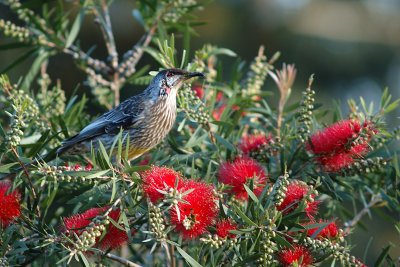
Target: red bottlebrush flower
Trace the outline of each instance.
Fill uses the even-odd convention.
[[[310,144],[307,144],[307,150],[316,155],[316,161],[322,165],[326,171],[332,172],[336,172],[352,164],[356,158],[360,158],[369,151],[367,140],[362,140],[357,144],[353,144],[352,141],[359,137],[363,128],[366,131],[367,139],[377,132],[371,123],[366,122],[361,126],[360,122],[353,120],[344,120],[338,122],[311,136]]]
[[[222,115],[226,107],[226,104],[224,104],[220,106],[213,110],[212,114],[213,118],[217,121],[220,121]]]
[[[76,171],[80,171],[82,168],[80,164],[76,164],[74,167],[75,172]]]
[[[148,154],[144,156],[142,160],[138,163],[138,165],[143,166],[145,166],[149,164],[151,158],[150,154]]]
[[[338,236],[339,238],[339,230],[335,222],[331,222],[316,235],[316,238],[319,239],[336,239]],[[312,236],[318,231],[320,227],[315,227],[317,228],[312,228],[307,230],[307,235],[311,237]],[[327,221],[319,220],[319,224]],[[313,224],[316,222],[311,222],[308,224]]]
[[[9,193],[7,193],[11,187],[11,183],[7,181],[3,181],[5,182],[0,182],[0,227],[5,228],[10,225],[13,221],[21,215],[20,197],[20,193],[16,190]]]
[[[91,163],[87,163],[89,164],[86,164],[85,169],[85,171],[91,171],[93,169],[93,165]]]
[[[73,215],[64,219],[65,231],[68,233],[73,232],[79,236],[84,230],[92,221],[92,219],[99,215],[102,215],[110,207],[103,207],[99,208],[93,208],[88,210],[81,214]],[[97,247],[104,250],[115,249],[123,245],[128,239],[126,232],[119,229],[110,223],[106,229],[106,233],[102,239],[98,238],[95,245]],[[118,221],[120,214],[120,209],[110,211],[109,216],[113,221]]]
[[[212,225],[218,214],[218,207],[216,203],[217,198],[213,195],[213,186],[206,184],[206,183],[189,180],[184,183],[180,190],[183,193],[192,190],[191,192],[183,196],[182,199],[186,202],[179,202],[176,207],[171,208],[171,222],[175,227],[176,230],[182,233],[184,238],[191,239],[195,238],[205,233],[208,226]]]
[[[305,247],[304,246],[294,245],[292,249],[289,248],[284,250],[279,253],[279,260],[282,265],[286,267],[293,266],[303,267],[310,266],[313,262],[314,260],[312,256],[310,251]]]
[[[230,238],[234,238],[236,235],[232,233],[228,232],[231,230],[237,230],[237,224],[235,223],[230,219],[225,219],[218,221],[216,224],[216,233],[219,237],[224,238],[228,237]]]
[[[241,158],[237,158],[233,163],[226,162],[221,165],[219,171],[218,178],[220,182],[232,186],[230,192],[235,195],[236,198],[242,200],[248,200],[248,194],[243,185],[248,183],[249,180],[253,179],[253,191],[256,195],[260,195],[266,183],[267,177],[265,172],[261,165],[258,164],[257,161],[247,157],[243,157]]]
[[[351,139],[357,137],[361,130],[361,126],[358,121],[350,120],[344,120],[336,123],[316,133],[311,136],[311,142],[307,145],[307,149],[311,151],[315,154],[331,154],[337,152],[343,151],[345,147]]]
[[[368,266],[364,264],[361,260],[357,259],[356,260],[357,267],[368,267]]]
[[[306,197],[309,192],[309,188],[306,184],[301,182],[296,181],[292,182],[288,185],[285,197],[283,201],[277,208],[277,209],[285,214],[287,214],[291,212],[297,208],[299,203]],[[308,217],[312,219],[317,212],[319,202],[314,200],[315,201],[307,201],[305,211]],[[310,197],[314,199],[315,195],[311,194]]]
[[[192,89],[195,93],[197,97],[201,99],[203,98],[205,94],[204,89],[201,85],[197,84],[196,84],[192,86]]]
[[[154,203],[164,198],[166,196],[159,190],[168,192],[171,188],[175,188],[176,183],[178,189],[182,182],[182,176],[177,172],[173,170],[166,167],[161,167],[153,166],[150,170],[146,171],[142,174],[143,184],[143,189],[146,195],[149,197],[150,201]]]
[[[216,100],[218,102],[222,101],[224,97],[224,93],[220,91],[220,92],[217,93]]]
[[[272,137],[268,135],[268,137],[263,134],[252,134],[250,135],[246,135],[241,138],[238,148],[243,154],[247,155],[252,152],[256,151],[262,146],[267,145],[272,141]]]

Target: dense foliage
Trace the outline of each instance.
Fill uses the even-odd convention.
[[[361,98],[359,102],[349,100],[350,114],[342,114],[339,109],[329,113],[318,101],[318,96],[312,88],[313,77],[305,83],[301,101],[292,105],[287,105],[296,75],[294,64],[275,68],[279,53],[267,58],[262,46],[249,65],[239,60],[232,66],[224,66],[219,59],[224,56],[237,57],[231,50],[208,45],[197,51],[189,51],[189,41],[197,22],[191,11],[201,8],[201,4],[194,0],[137,1],[137,9],[132,12],[146,32],[141,41],[123,55],[117,53],[109,12],[109,2],[101,0],[48,3],[38,6],[38,1],[2,0],[19,18],[15,22],[0,20],[0,30],[11,42],[1,48],[28,47],[27,53],[11,64],[9,69],[31,56],[35,59],[28,73],[19,82],[10,82],[6,75],[1,76],[0,174],[0,266],[14,266],[67,265],[76,261],[83,265],[178,266],[183,263],[192,266],[314,266],[323,262],[351,266],[365,266],[361,259],[351,255],[347,237],[371,208],[379,207],[383,213],[399,212],[399,152],[392,150],[400,136],[400,129],[386,130],[385,115],[397,108],[399,101],[393,101],[385,89],[377,112]],[[107,110],[119,105],[121,88],[148,84],[154,74],[151,70],[174,67],[203,72],[207,80],[185,85],[178,94],[178,117],[173,129],[164,141],[149,153],[130,163],[120,137],[108,152],[104,147],[87,155],[55,157],[55,152],[61,141],[77,132],[90,121],[87,97],[74,96],[67,100],[61,83],[47,74],[47,62],[58,53],[70,55],[86,76],[86,87],[90,89],[90,97]],[[109,56],[106,60],[92,58],[89,51],[82,51],[77,38],[85,16],[96,20],[103,35]],[[374,264],[394,265],[389,244]],[[154,65],[135,69],[145,52],[155,59]],[[175,48],[174,32],[180,34],[184,49],[182,53]],[[351,212],[342,204],[346,199],[363,207]],[[277,106],[269,103],[270,91],[280,96]],[[273,79],[277,88],[263,88],[265,79]],[[80,9],[71,20],[71,5]],[[223,79],[222,71],[231,73],[229,81]]]

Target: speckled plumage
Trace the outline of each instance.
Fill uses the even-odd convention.
[[[57,154],[77,154],[89,152],[92,146],[96,151],[99,147],[99,140],[104,145],[106,149],[111,147],[115,139],[122,129],[123,144],[126,144],[129,135],[129,158],[134,159],[155,146],[163,140],[173,126],[176,118],[176,99],[177,91],[182,85],[183,81],[196,76],[202,76],[202,73],[191,73],[177,69],[170,69],[159,72],[147,88],[140,94],[132,97],[124,101],[120,105],[99,117],[83,129],[76,135],[64,141],[61,147],[57,150]]]

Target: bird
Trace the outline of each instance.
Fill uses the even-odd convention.
[[[190,72],[180,69],[166,69],[159,72],[152,80],[147,88],[141,93],[127,99],[113,109],[100,116],[85,127],[78,133],[70,138],[63,141],[57,151],[57,156],[64,155],[74,155],[90,152],[92,148],[96,151],[100,148],[100,141],[106,149],[110,148],[118,136],[122,132],[122,142],[124,146],[129,140],[128,159],[132,160],[140,156],[154,147],[161,142],[173,127],[177,115],[176,102],[177,93],[185,81],[195,77],[205,77],[201,72]]]

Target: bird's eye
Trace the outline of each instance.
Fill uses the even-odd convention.
[[[174,74],[171,72],[167,72],[166,76],[168,77],[172,77]]]
[[[165,96],[166,92],[166,91],[163,87],[160,91],[160,96]]]

